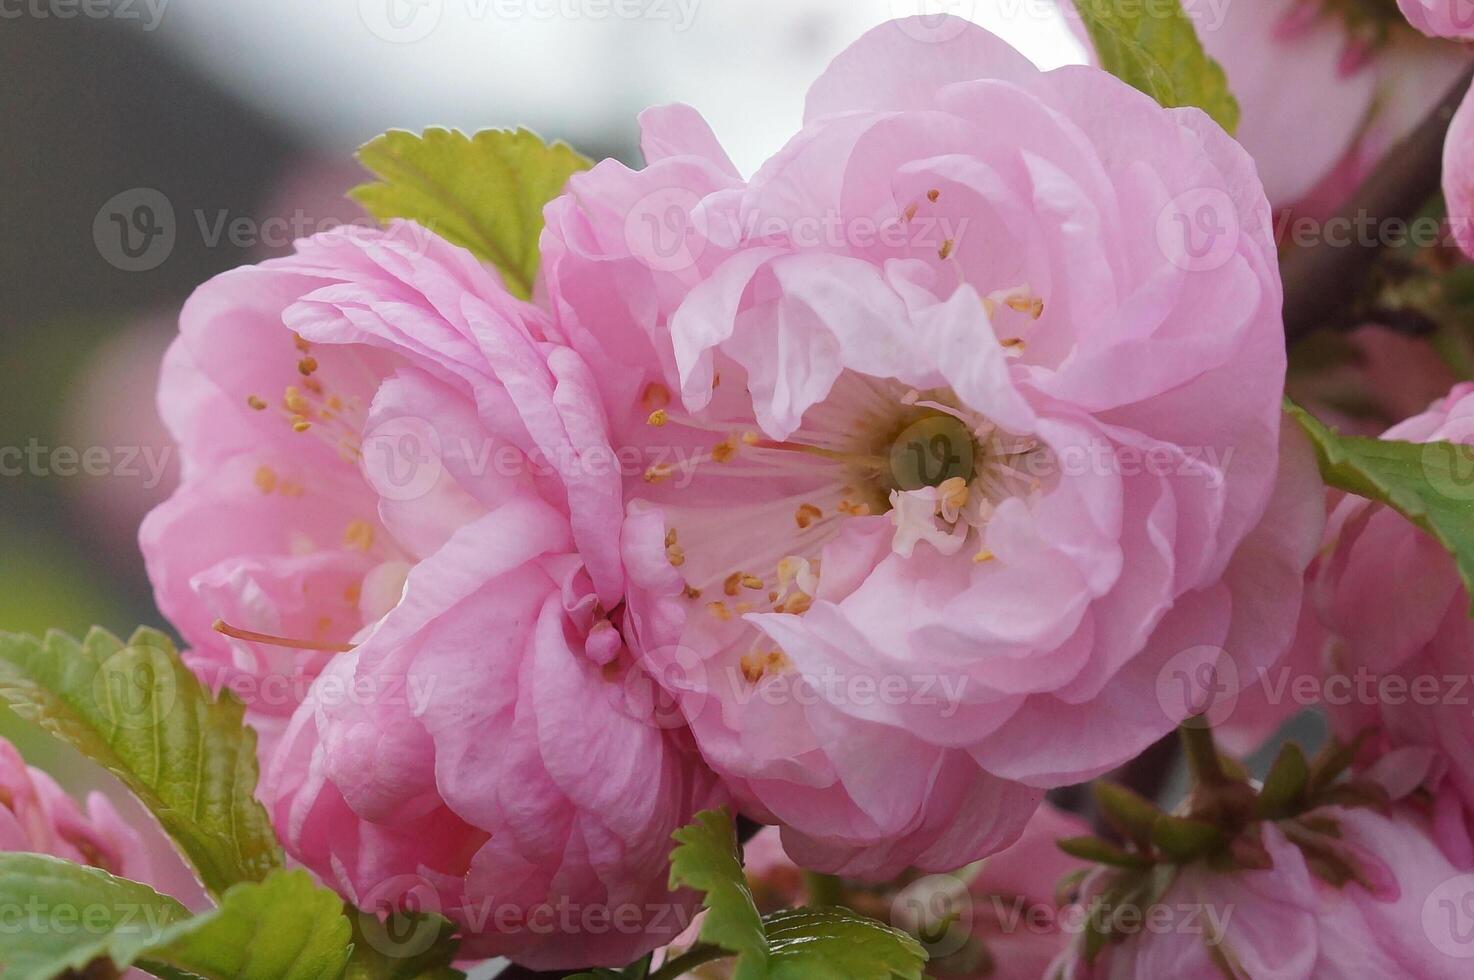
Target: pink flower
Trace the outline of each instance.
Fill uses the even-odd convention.
[[[1398,0],[1398,6],[1409,23],[1420,32],[1430,37],[1464,40],[1474,39],[1474,5],[1468,0]]]
[[[536,968],[626,963],[680,932],[693,900],[665,890],[670,833],[721,798],[683,728],[651,719],[624,638],[636,628],[622,608],[627,574],[620,548],[639,549],[640,527],[624,531],[619,469],[589,369],[574,352],[545,340],[546,314],[511,297],[471,255],[403,222],[389,231],[325,234],[303,241],[294,256],[227,273],[202,286],[186,305],[160,393],[165,416],[183,447],[185,483],[144,525],[142,539],[160,604],[192,645],[195,669],[248,694],[251,720],[269,736],[261,794],[290,853],[363,908],[414,906],[442,912],[463,925],[467,956],[509,955]],[[234,639],[211,628],[218,617]]]
[[[575,179],[547,214],[545,282],[563,336],[609,371],[604,393],[619,445],[642,446],[653,465],[627,491],[633,514],[666,528],[666,541],[629,597],[647,663],[680,701],[703,752],[752,817],[785,825],[785,846],[800,863],[844,875],[886,877],[909,865],[949,871],[1016,839],[1045,788],[1085,779],[1130,759],[1192,711],[1201,690],[1180,691],[1228,651],[1244,669],[1272,662],[1288,644],[1322,515],[1313,463],[1294,436],[1280,465],[1283,334],[1269,211],[1248,156],[1198,110],[1167,110],[1102,72],[1078,66],[1044,74],[996,38],[961,21],[907,20],[880,26],[839,57],[809,92],[804,129],[748,182],[740,180],[695,112],[674,106],[644,116],[645,170],[606,163]]]
[[[1308,577],[1318,627],[1297,659],[1300,672],[1316,677],[1334,728],[1344,741],[1371,732],[1365,758],[1375,759],[1394,749],[1427,749],[1418,765],[1403,764],[1402,775],[1439,793],[1438,838],[1453,859],[1474,864],[1469,822],[1474,813],[1474,723],[1466,684],[1474,661],[1474,628],[1469,617],[1469,598],[1452,559],[1437,541],[1392,510],[1348,494],[1334,507],[1327,527],[1325,549]],[[1445,440],[1462,444],[1474,443],[1474,385],[1459,384],[1426,411],[1388,430],[1384,437],[1419,442]],[[1470,489],[1461,482],[1444,481],[1437,489],[1466,500]],[[1430,463],[1449,464],[1442,450],[1431,450]],[[1462,464],[1455,459],[1452,472],[1456,481]]]
[[[1465,254],[1474,257],[1474,90],[1464,98],[1451,123],[1445,142],[1443,155],[1442,186],[1446,201],[1450,226],[1456,241]]]
[[[1063,812],[1046,803],[1037,810],[1017,842],[985,861],[969,885],[970,909],[962,916],[975,946],[983,951],[978,965],[963,975],[989,980],[1036,980],[1047,975],[1048,966],[1062,952],[1070,937],[1062,926],[1057,896],[1066,877],[1082,869],[1080,861],[1064,854],[1056,844],[1061,839],[1091,834],[1088,824],[1075,815]],[[955,955],[967,956],[967,950]]]
[[[1327,217],[1432,107],[1469,61],[1470,54],[1457,45],[1429,41],[1409,31],[1388,5],[1386,13],[1367,15],[1368,7],[1320,3],[1315,0],[1259,0],[1249,3],[1185,4],[1207,52],[1222,64],[1242,112],[1236,137],[1253,156],[1270,201],[1276,208],[1294,206],[1297,215]],[[1398,0],[1405,11],[1422,0]],[[1444,0],[1444,6],[1468,0]]]
[[[87,796],[85,813],[46,772],[27,765],[11,743],[0,738],[0,851],[44,854],[101,869],[117,876],[145,882],[151,881],[152,868],[139,835],[125,823],[106,796],[96,790]]]
[[[1298,820],[1262,825],[1261,841],[1273,865],[1265,869],[1219,871],[1202,861],[1180,868],[1163,894],[1147,908],[1132,904],[1124,915],[1119,905],[1109,909],[1131,925],[1118,930],[1124,940],[1106,945],[1091,965],[1083,960],[1079,943],[1055,964],[1063,980],[1222,980],[1225,976],[1288,980],[1356,980],[1397,977],[1437,980],[1467,977],[1474,946],[1467,931],[1469,902],[1474,899],[1474,880],[1450,864],[1433,841],[1426,815],[1411,804],[1399,804],[1387,815],[1365,809],[1321,808]],[[1098,895],[1109,873],[1097,873],[1084,889],[1087,896]]]

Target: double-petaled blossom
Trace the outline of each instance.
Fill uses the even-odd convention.
[[[106,796],[96,790],[87,796],[85,812],[46,772],[27,765],[11,743],[0,738],[0,851],[37,853],[99,868],[115,875],[145,882],[150,881],[151,863],[144,852],[140,835],[123,820]]]
[[[1272,663],[1288,644],[1323,512],[1314,467],[1298,441],[1280,442],[1284,343],[1270,210],[1248,155],[1198,109],[1168,110],[1095,68],[1042,72],[997,38],[959,20],[913,19],[882,25],[839,56],[809,92],[803,129],[749,180],[742,179],[693,110],[670,106],[644,115],[644,170],[607,162],[575,178],[546,214],[544,281],[560,336],[596,363],[617,443],[645,447],[654,462],[626,490],[634,515],[665,530],[630,601],[646,662],[680,702],[703,753],[751,816],[784,825],[785,845],[801,864],[848,875],[887,876],[908,865],[947,871],[1003,847],[1018,835],[1046,787],[1083,780],[1130,759],[1197,707],[1204,673],[1227,652],[1245,667]]]
[[[682,728],[653,718],[625,640],[636,627],[623,606],[629,577],[621,549],[641,550],[640,528],[624,528],[620,476],[592,375],[579,355],[546,339],[546,314],[514,298],[472,256],[411,224],[382,232],[329,233],[300,242],[295,255],[224,274],[201,287],[189,301],[164,375],[160,403],[185,457],[184,485],[145,523],[142,538],[160,604],[192,646],[191,662],[203,676],[243,694],[266,743],[262,797],[289,852],[362,908],[427,907],[458,922],[468,956],[508,955],[540,968],[627,963],[682,931],[693,901],[665,887],[671,833],[721,796]]]
[[[1323,550],[1310,570],[1307,620],[1283,678],[1271,672],[1263,690],[1280,692],[1280,704],[1319,703],[1329,715],[1333,729],[1344,741],[1362,740],[1362,760],[1379,760],[1384,753],[1405,749],[1402,777],[1436,794],[1438,839],[1453,860],[1474,864],[1470,833],[1474,818],[1474,727],[1469,680],[1474,674],[1474,630],[1469,617],[1469,598],[1454,561],[1437,540],[1389,508],[1347,494],[1332,509]],[[1474,386],[1460,384],[1427,410],[1386,431],[1384,439],[1474,445]],[[1433,445],[1422,457],[1435,491],[1468,500],[1467,461],[1448,445]],[[1314,701],[1291,697],[1304,678],[1313,679]]]

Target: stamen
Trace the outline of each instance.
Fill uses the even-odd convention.
[[[257,468],[254,478],[255,486],[264,494],[270,495],[276,487],[278,482],[277,474],[271,467],[263,465]]]
[[[647,419],[647,424],[656,427],[664,427],[670,420],[668,411],[665,409],[658,409],[650,413]]]
[[[337,644],[298,639],[267,634],[234,627],[217,618],[212,628],[217,632],[236,639],[268,645],[307,650],[337,653],[345,653],[355,649],[353,644]]]
[[[299,373],[306,377],[310,377],[318,368],[318,363],[315,358],[308,356],[301,359],[298,364]]]
[[[940,193],[940,189],[932,189],[927,192],[927,197],[930,202],[934,203],[939,199]]]
[[[250,395],[247,399],[247,403],[250,408],[256,411],[263,411],[269,406],[265,401],[258,396],[254,395]]]
[[[946,260],[952,254],[955,243],[953,239],[947,238],[942,244],[938,250],[939,259]]]
[[[822,510],[813,504],[805,503],[799,506],[795,514],[795,522],[800,529],[806,529],[823,516]]]

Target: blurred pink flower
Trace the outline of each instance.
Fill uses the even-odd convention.
[[[1206,49],[1224,67],[1231,89],[1242,107],[1237,137],[1254,158],[1269,199],[1276,208],[1294,207],[1295,215],[1327,218],[1397,142],[1433,107],[1472,57],[1459,45],[1430,41],[1410,31],[1389,5],[1380,15],[1368,5],[1323,3],[1318,0],[1257,0],[1247,3],[1185,4]],[[1398,0],[1405,8],[1421,0]]]
[[[1474,88],[1465,96],[1451,123],[1444,147],[1443,159],[1442,186],[1446,201],[1450,225],[1456,241],[1466,255],[1474,256]]]
[[[1222,980],[1226,977],[1284,980],[1358,980],[1399,977],[1436,980],[1467,978],[1474,945],[1467,929],[1474,879],[1449,863],[1434,842],[1425,812],[1405,802],[1385,814],[1366,809],[1321,808],[1297,820],[1263,824],[1261,841],[1273,865],[1265,869],[1219,870],[1201,861],[1180,868],[1166,891],[1151,906],[1111,907],[1098,914],[1118,914],[1124,941],[1106,944],[1092,964],[1081,958],[1081,939],[1055,965],[1061,980]],[[1080,916],[1111,873],[1101,870],[1086,882]]]
[[[623,964],[672,938],[689,920],[693,899],[665,889],[670,833],[721,799],[682,727],[651,717],[627,650],[620,477],[590,371],[576,353],[545,340],[546,314],[511,297],[471,255],[406,222],[384,232],[356,230],[314,236],[291,256],[220,275],[190,297],[165,368],[160,405],[184,455],[184,484],[144,525],[141,538],[160,606],[187,638],[196,671],[245,695],[268,762],[260,792],[290,853],[363,908],[414,906],[441,912],[462,924],[466,957],[508,955],[537,968]]]
[[[1413,27],[1429,37],[1474,40],[1474,4],[1467,0],[1398,0],[1398,7]]]
[[[1438,837],[1453,860],[1474,865],[1470,818],[1474,816],[1474,717],[1466,684],[1474,669],[1474,626],[1469,617],[1469,599],[1452,558],[1436,540],[1390,509],[1348,494],[1338,501],[1329,519],[1324,549],[1308,576],[1315,617],[1295,655],[1296,673],[1315,677],[1334,730],[1346,742],[1370,731],[1362,760],[1375,760],[1396,749],[1432,750],[1421,766],[1404,766],[1404,773],[1439,796]],[[1474,385],[1460,384],[1427,410],[1386,431],[1385,438],[1422,442],[1441,440],[1474,445]],[[1434,487],[1458,500],[1469,499],[1466,464],[1435,448],[1430,463],[1452,466]]]
[[[13,744],[0,738],[0,851],[40,853],[101,869],[111,874],[146,883],[151,881],[152,867],[144,851],[140,835],[126,824],[106,796],[97,790],[87,796],[85,813],[45,771],[27,766]]]
[[[786,849],[804,865],[848,876],[887,877],[908,866],[947,871],[1008,845],[1021,831],[1045,788],[1088,778],[1128,760],[1194,710],[1197,694],[1172,685],[1229,652],[1246,669],[1273,662],[1289,643],[1323,513],[1313,461],[1294,433],[1281,466],[1282,302],[1268,207],[1248,156],[1199,110],[1167,110],[1100,71],[1079,66],[1043,74],[999,39],[959,20],[914,19],[882,25],[838,57],[809,93],[804,130],[744,184],[694,110],[674,105],[644,115],[645,170],[607,162],[576,178],[547,212],[545,286],[563,336],[599,365],[617,442],[661,453],[627,492],[634,514],[667,530],[630,602],[647,664],[678,698],[704,753],[752,817],[784,825]]]

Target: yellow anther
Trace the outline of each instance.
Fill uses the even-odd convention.
[[[662,408],[651,412],[647,419],[647,424],[656,427],[664,427],[669,421],[669,415],[667,410]]]
[[[918,208],[917,204],[911,203],[904,209],[903,214],[905,220],[909,221],[915,218]]]
[[[264,411],[268,406],[267,402],[255,395],[250,395],[247,399],[247,403],[250,408],[257,411]]]
[[[298,433],[306,433],[311,427],[311,423],[300,415],[294,417],[292,423],[293,430]]]
[[[1038,319],[1042,316],[1044,305],[1042,298],[1030,295],[1016,295],[1006,299],[1006,305],[1015,311],[1028,314],[1032,319]]]
[[[715,461],[719,463],[727,463],[734,457],[737,451],[737,445],[730,437],[714,445],[711,451],[712,456]]]
[[[930,202],[935,203],[939,198],[940,194],[940,190],[936,189],[932,189],[927,192],[927,197]]]
[[[270,467],[264,465],[257,468],[254,478],[255,486],[264,494],[271,494],[276,487],[278,482],[277,473]]]
[[[719,601],[714,601],[707,604],[707,609],[710,614],[719,621],[726,622],[732,618],[732,613],[724,603]]]
[[[812,504],[806,503],[799,506],[795,514],[796,525],[801,529],[806,529],[812,526],[814,522],[822,518],[822,509]]]
[[[375,534],[373,526],[362,520],[354,520],[348,524],[344,536],[344,541],[347,546],[363,552],[369,551],[373,546]]]
[[[973,556],[974,563],[984,563],[995,560],[996,557],[990,550],[983,548]]]
[[[938,250],[939,259],[945,260],[952,254],[954,247],[954,240],[949,238],[944,241]]]
[[[301,359],[298,364],[299,373],[306,377],[310,377],[318,368],[318,363],[315,358],[308,356]]]

